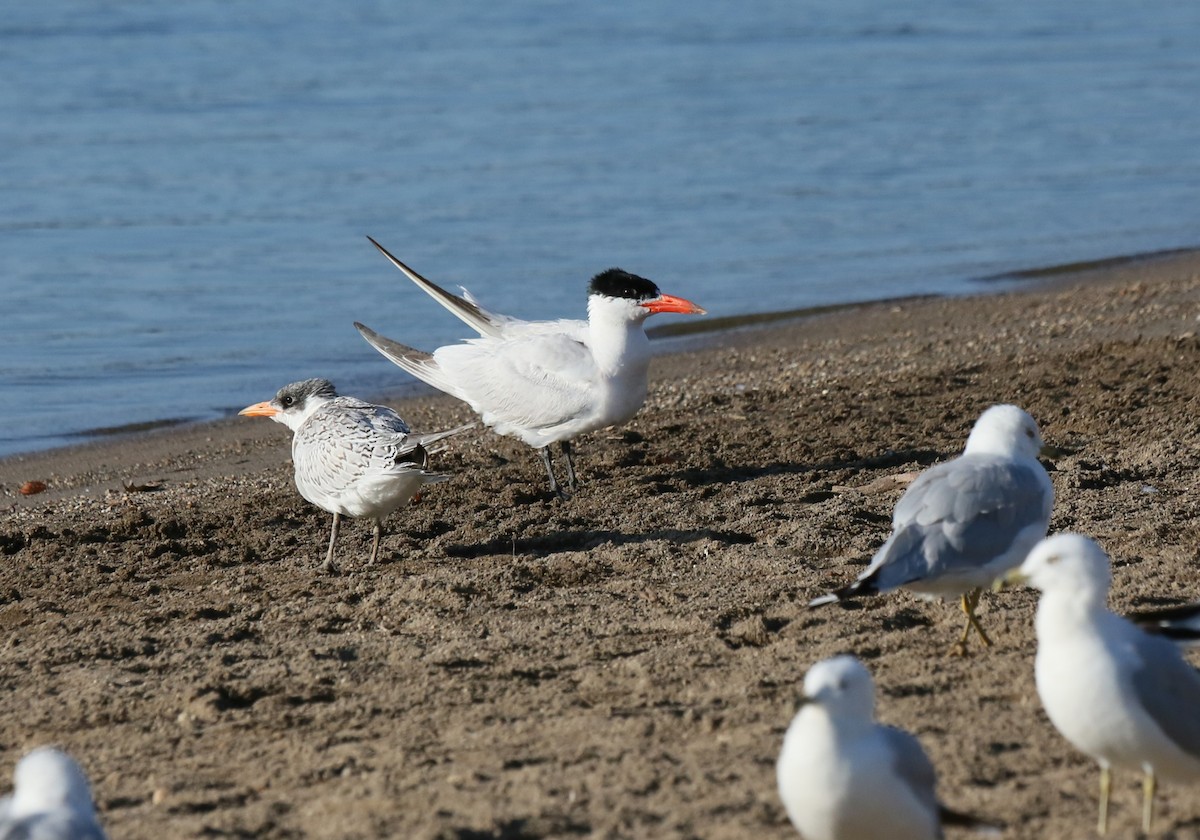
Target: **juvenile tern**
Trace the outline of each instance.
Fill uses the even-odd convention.
[[[1014,405],[996,405],[986,410],[975,423],[961,456],[928,469],[911,484],[894,508],[893,532],[855,583],[809,602],[810,607],[901,588],[930,597],[959,597],[967,622],[955,651],[964,653],[972,627],[986,646],[992,644],[974,614],[983,589],[1021,563],[1031,548],[1047,533],[1053,500],[1051,479],[1036,458],[1043,445],[1040,430],[1031,416]]]
[[[1157,777],[1185,784],[1200,780],[1200,677],[1170,640],[1142,632],[1135,624],[1107,610],[1106,604],[1112,577],[1109,558],[1097,543],[1079,534],[1061,533],[1040,541],[1011,578],[1027,582],[1041,592],[1036,615],[1037,649],[1035,667],[1037,690],[1051,722],[1072,745],[1101,764],[1098,832],[1106,833],[1112,767],[1144,771],[1142,828],[1151,831]]]
[[[255,404],[239,411],[240,415],[269,417],[293,430],[292,452],[296,486],[303,498],[333,515],[332,532],[322,570],[335,571],[334,552],[341,515],[374,519],[373,541],[369,564],[377,560],[383,520],[408,501],[426,484],[444,481],[448,476],[427,472],[429,445],[472,427],[468,424],[451,430],[427,434],[412,434],[406,422],[393,409],[337,394],[333,385],[326,379],[310,379],[283,386],[272,400]]]
[[[939,840],[943,824],[983,829],[991,827],[977,819],[948,809],[937,802],[935,769],[915,737],[907,732],[874,722],[874,685],[868,671],[855,657],[844,655],[818,662],[806,674],[798,711],[787,730],[776,766],[779,793],[793,826],[808,840]]]
[[[549,446],[559,442],[566,464],[568,489],[575,490],[576,481],[571,440],[582,434],[628,421],[641,408],[646,396],[650,346],[642,324],[650,314],[665,312],[703,315],[706,311],[688,300],[662,293],[652,281],[614,268],[595,275],[588,288],[588,320],[527,321],[486,311],[465,289],[463,297],[452,294],[418,274],[369,237],[370,241],[400,270],[430,296],[480,335],[427,353],[393,341],[356,322],[356,328],[370,344],[393,363],[424,382],[469,404],[495,432],[518,439],[538,450],[549,477],[551,492],[564,496],[554,475]]]
[[[26,754],[15,766],[13,795],[0,801],[0,840],[106,840],[97,816],[86,776],[77,763],[65,753],[52,747],[40,747]]]

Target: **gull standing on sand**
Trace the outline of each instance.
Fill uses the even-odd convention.
[[[844,655],[818,662],[806,674],[798,711],[787,731],[776,767],[779,793],[792,824],[806,840],[938,840],[943,825],[956,825],[980,829],[991,827],[973,817],[949,810],[937,802],[935,770],[916,738],[902,730],[874,722],[874,686],[868,670],[853,656]]]
[[[1192,604],[1144,610],[1130,613],[1127,617],[1147,631],[1166,637],[1177,643],[1189,646],[1200,644],[1200,604]]]
[[[371,241],[403,274],[481,336],[426,353],[393,341],[356,322],[356,328],[370,344],[393,363],[424,382],[469,404],[496,433],[513,437],[538,450],[549,477],[551,492],[563,496],[551,463],[550,446],[558,441],[566,463],[568,488],[574,491],[576,482],[571,441],[581,434],[626,422],[635,415],[646,399],[650,346],[642,324],[649,315],[662,312],[705,314],[705,310],[687,300],[661,293],[653,281],[613,268],[595,276],[589,285],[588,320],[527,321],[486,311],[465,289],[463,298],[449,293],[412,270],[368,236]]]
[[[52,747],[40,747],[27,754],[18,762],[14,774],[14,793],[0,802],[0,840],[106,840],[94,807],[90,788],[84,772],[70,756]]]
[[[1036,615],[1037,649],[1035,671],[1038,693],[1052,723],[1069,742],[1101,764],[1098,832],[1106,833],[1112,767],[1144,771],[1142,830],[1151,831],[1156,778],[1183,783],[1200,781],[1200,676],[1168,639],[1144,633],[1133,624],[1108,610],[1106,604],[1111,581],[1110,559],[1096,542],[1078,534],[1064,533],[1049,537],[1034,548],[1011,580],[1023,580],[1041,592]]]
[[[1053,501],[1053,489],[1048,475],[1036,458],[1043,445],[1040,430],[1031,416],[1014,405],[993,405],[976,421],[961,456],[928,469],[911,484],[894,508],[892,534],[875,555],[869,567],[851,585],[810,601],[810,607],[902,588],[924,596],[959,597],[967,622],[955,651],[964,654],[972,627],[986,646],[992,644],[974,614],[983,589],[1020,564],[1032,547],[1047,534]]]
[[[408,501],[426,484],[444,481],[449,477],[426,471],[430,451],[426,446],[470,428],[470,424],[443,432],[415,435],[393,409],[338,395],[333,385],[326,379],[310,379],[283,386],[272,400],[254,404],[240,411],[240,415],[269,417],[293,430],[292,452],[296,486],[304,499],[333,514],[332,530],[323,570],[335,572],[334,553],[341,515],[374,519],[373,541],[369,565],[377,560],[383,520]]]

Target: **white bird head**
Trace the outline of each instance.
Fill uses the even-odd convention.
[[[1041,540],[1030,552],[1016,574],[1020,579],[1044,593],[1064,594],[1080,601],[1105,602],[1111,582],[1110,560],[1102,548],[1092,539],[1073,533],[1060,533]]]
[[[76,762],[64,752],[51,747],[40,747],[30,752],[19,761],[14,772],[14,788],[10,813],[12,817],[20,817],[49,811],[65,807],[77,813],[88,814],[94,813],[91,791],[85,774]]]
[[[989,407],[975,423],[966,443],[965,452],[1009,456],[1018,455],[1035,458],[1043,448],[1042,435],[1036,422],[1027,412],[1014,405],[1002,404]]]
[[[590,283],[588,303],[589,318],[600,317],[615,320],[640,322],[652,314],[662,312],[673,312],[685,314],[706,314],[705,310],[688,300],[662,293],[652,281],[616,268],[611,268],[593,277]]]
[[[315,378],[289,384],[280,389],[272,400],[258,403],[242,409],[238,415],[268,417],[287,426],[294,432],[317,410],[337,396],[335,388],[328,380]]]
[[[800,701],[802,706],[818,705],[832,718],[853,721],[869,722],[873,719],[875,698],[873,681],[869,672],[859,660],[849,655],[840,655],[817,663],[810,668],[804,679],[803,696]]]

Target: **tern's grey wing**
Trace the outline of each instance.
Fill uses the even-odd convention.
[[[508,423],[524,429],[548,429],[577,417],[588,410],[595,398],[596,368],[594,358],[586,345],[567,334],[524,331],[519,335],[503,340],[479,339],[440,348],[433,354],[442,370],[453,378],[462,397],[490,423]]]
[[[424,466],[425,457],[416,438],[408,433],[408,426],[393,410],[348,398],[337,398],[312,415],[296,432],[293,441],[293,459],[298,481],[331,493],[341,491],[367,476],[380,475]]]
[[[1040,465],[989,456],[964,456],[926,471],[909,488],[896,506],[893,519],[895,530],[888,552],[872,566],[905,560],[917,569],[924,566],[927,573],[979,567],[1009,550],[1018,536],[1028,527],[1043,530],[1048,526],[1052,497],[1049,483]]]
[[[1166,639],[1138,632],[1131,643],[1132,651],[1139,661],[1132,672],[1132,683],[1136,696],[1145,710],[1169,738],[1184,751],[1195,758],[1200,758],[1200,715],[1196,714],[1200,706],[1200,675],[1181,655],[1176,647]]]
[[[937,812],[938,808],[935,789],[936,785],[936,773],[934,767],[917,739],[907,731],[880,725],[880,730],[887,743],[893,759],[892,763],[897,775],[920,802],[929,808],[931,812]]]

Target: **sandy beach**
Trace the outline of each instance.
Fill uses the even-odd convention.
[[[913,474],[958,453],[974,420],[990,403],[1015,402],[1029,411],[1063,454],[1048,462],[1057,495],[1052,527],[1095,536],[1114,558],[1113,607],[1119,610],[1200,599],[1200,376],[1200,254],[1180,253],[1050,275],[1023,292],[869,305],[710,338],[703,347],[656,358],[647,406],[631,424],[577,442],[582,490],[565,503],[550,498],[534,452],[482,429],[454,438],[434,466],[454,476],[390,521],[380,564],[368,569],[369,523],[343,525],[339,577],[319,573],[330,517],[299,498],[292,484],[287,429],[247,417],[0,461],[0,628],[0,773],[33,745],[65,746],[89,772],[102,819],[113,838],[212,837],[311,838],[793,838],[775,791],[774,762],[806,668],[839,651],[856,653],[876,676],[880,720],[914,731],[934,760],[947,804],[1005,823],[1007,838],[1079,838],[1093,835],[1098,769],[1055,733],[1039,704],[1033,680],[1035,594],[1023,588],[985,596],[979,615],[996,646],[964,658],[946,656],[961,625],[958,608],[894,593],[845,608],[805,609],[806,600],[853,579],[889,532],[891,509]],[[1160,786],[1157,837],[1200,836],[1200,788]],[[461,403],[431,395],[394,404],[417,430],[434,430],[473,419]],[[1140,818],[1141,778],[1115,775],[1110,837],[1134,837]],[[19,486],[36,479],[48,490],[24,497]],[[387,364],[364,346],[363,365]]]

